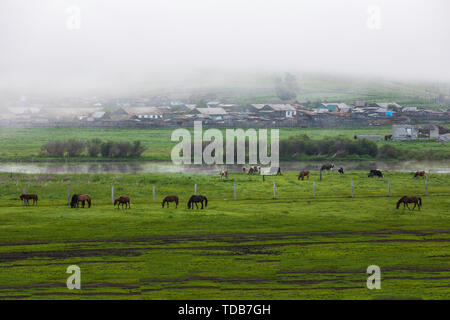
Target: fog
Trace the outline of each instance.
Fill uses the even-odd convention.
[[[351,1],[323,0],[306,1],[292,0],[111,0],[0,0],[0,88],[2,92],[76,93],[108,91],[133,91],[139,88],[160,88],[181,85],[189,86],[200,73],[203,81],[208,81],[208,75],[283,72],[314,72],[413,80],[450,81],[450,18],[450,2],[446,0],[419,1],[415,0],[377,1],[355,0]]]

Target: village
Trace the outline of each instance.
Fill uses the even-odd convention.
[[[244,105],[215,101],[193,104],[185,103],[178,101],[168,101],[158,105],[142,102],[129,103],[117,102],[105,105],[99,102],[83,107],[64,106],[60,107],[46,107],[39,105],[33,105],[6,107],[0,116],[0,127],[90,127],[155,128],[192,127],[195,121],[202,121],[203,126],[225,127],[260,128],[283,127],[341,127],[420,124],[438,125],[447,123],[450,119],[450,107],[434,110],[401,105],[395,102],[382,102],[370,103],[362,101],[356,101],[352,104],[337,102],[329,102],[313,103],[309,101],[296,101],[285,101],[262,104],[248,104]]]

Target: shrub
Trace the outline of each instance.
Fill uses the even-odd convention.
[[[88,147],[88,152],[89,156],[93,157],[97,157],[98,155],[101,151],[101,145],[102,143],[100,139],[93,139],[89,141],[88,144],[87,149]]]
[[[65,143],[62,141],[52,141],[47,143],[41,147],[42,151],[46,152],[48,155],[56,157],[63,157],[65,152]]]
[[[73,140],[67,140],[69,141],[65,142],[65,150],[67,151],[67,155],[70,157],[76,157],[81,155],[85,149],[86,145],[87,144],[83,141]]]
[[[387,144],[386,144],[382,146],[381,146],[378,151],[378,157],[384,159],[390,158],[392,159],[396,159],[400,157],[402,152],[397,148],[391,145]]]

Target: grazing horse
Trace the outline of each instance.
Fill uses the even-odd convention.
[[[376,176],[382,178],[384,178],[384,176],[381,171],[382,170],[376,169],[374,170],[370,170],[370,172],[368,176],[368,177],[372,177]]]
[[[399,209],[400,204],[403,203],[404,209],[406,204],[406,208],[407,206],[409,210],[411,210],[408,205],[408,203],[414,203],[414,206],[412,210],[414,210],[417,205],[419,211],[422,205],[422,201],[420,197],[412,196],[404,196],[397,202],[396,209]]]
[[[88,208],[92,207],[91,206],[91,196],[88,194],[84,194],[78,195],[80,194],[75,194],[72,196],[71,203],[71,208],[78,208],[79,204],[79,202],[82,202],[82,207],[84,208],[86,200],[88,203]]]
[[[122,205],[122,210],[125,203],[125,206],[126,210],[128,207],[131,208],[130,199],[130,197],[126,196],[120,196],[114,200],[114,205],[115,207],[117,203],[117,206],[118,210],[121,203]]]
[[[339,175],[340,174],[344,174],[344,170],[341,166],[338,170]]]
[[[413,177],[413,178],[420,177],[425,177],[426,179],[426,174],[424,170],[422,171],[416,171]]]
[[[334,164],[325,164],[327,165],[322,165],[322,166],[320,170],[321,171],[326,170],[328,171],[333,169],[334,168]]]
[[[391,141],[392,139],[392,135],[385,135],[384,138],[385,141]]]
[[[208,201],[206,197],[201,195],[192,195],[189,200],[187,206],[188,204],[188,209],[193,209],[193,205],[195,204],[197,209],[198,209],[198,205],[197,203],[201,202],[201,209],[203,209],[203,202],[205,202],[205,209],[207,206]]]
[[[304,180],[304,177],[307,177],[309,181],[309,177],[310,171],[308,170],[303,170],[301,171],[300,172],[298,178],[298,180]]]
[[[163,199],[162,203],[162,207],[163,209],[166,202],[167,204],[167,208],[169,208],[169,202],[175,202],[176,206],[176,208],[177,208],[179,201],[179,200],[178,196],[174,195],[170,196],[167,196]]]
[[[228,177],[228,170],[222,170],[221,173],[221,178],[223,179]]]
[[[38,200],[38,196],[35,194],[21,194],[20,196],[20,200],[24,201],[24,206],[26,202],[27,207],[29,204],[29,200],[32,199],[33,201],[32,205],[37,205]]]

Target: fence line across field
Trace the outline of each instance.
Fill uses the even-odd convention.
[[[350,184],[350,197],[353,198],[356,196],[359,198],[370,197],[392,197],[392,184],[391,179],[387,180],[387,192],[385,195],[377,193],[363,192],[359,193],[355,192],[356,183],[354,179],[351,179]],[[276,181],[273,181],[273,194],[272,199],[276,199],[283,200],[283,192],[277,194],[277,185]],[[233,199],[238,201],[238,183],[233,181]],[[317,198],[317,184],[314,179],[312,182],[312,194],[312,198]],[[427,196],[429,195],[428,184],[428,179],[424,178],[424,195]],[[71,188],[70,184],[67,188],[67,205],[70,205],[71,199]],[[114,185],[111,185],[111,202],[113,205],[115,198],[115,189]],[[153,202],[156,203],[156,185],[152,184],[152,190]],[[306,184],[299,184],[299,186],[306,186],[306,189],[302,189],[302,194],[301,198],[308,198],[307,193],[304,191],[308,189]],[[331,197],[336,198],[342,198],[349,197],[344,194],[341,196],[334,194]],[[198,188],[198,184],[196,182],[194,185],[194,195],[197,195]],[[21,189],[24,194],[26,193],[26,188],[25,186]],[[437,192],[439,193],[433,193],[436,195],[445,195],[447,194]],[[399,196],[402,194],[394,194]],[[345,189],[340,189],[341,192]],[[294,193],[291,190],[290,194]],[[251,198],[247,200],[253,200]],[[25,206],[25,199],[24,204]]]

